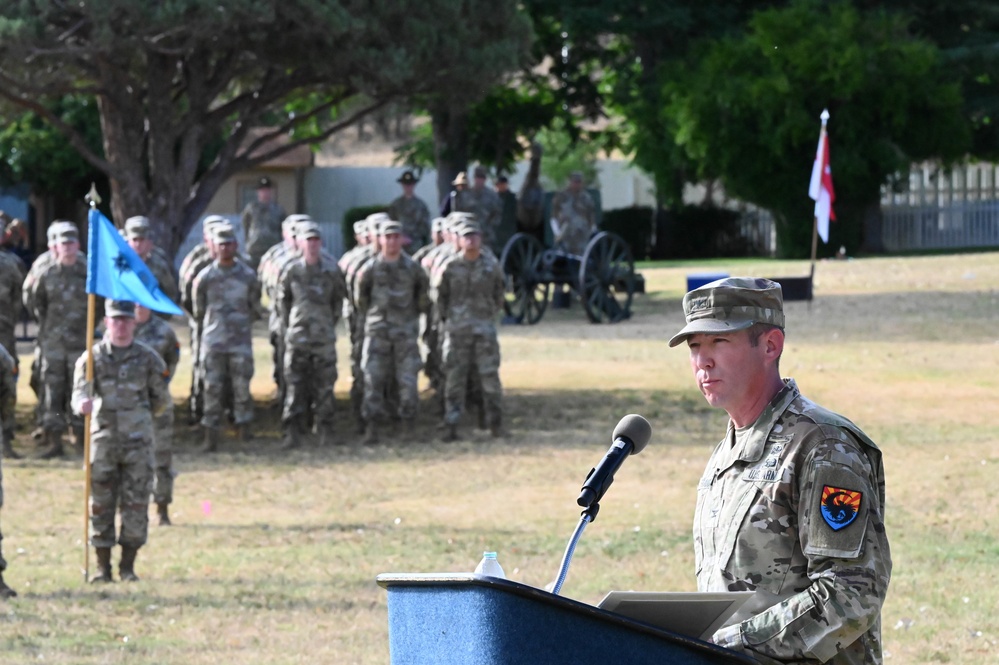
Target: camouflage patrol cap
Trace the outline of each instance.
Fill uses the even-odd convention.
[[[209,215],[202,221],[203,228],[206,232],[210,232],[212,227],[219,224],[226,224],[231,223],[226,218],[220,215]]]
[[[79,233],[75,224],[68,221],[60,220],[53,222],[50,228],[51,240],[54,243],[77,241],[79,240]]]
[[[105,316],[113,318],[117,317],[130,318],[135,318],[135,303],[128,301],[123,301],[111,300],[106,302],[105,311]]]
[[[402,231],[402,224],[398,221],[390,219],[382,221],[379,226],[378,234],[382,236],[393,234],[400,234]]]
[[[691,335],[703,333],[724,334],[749,329],[754,323],[764,323],[784,328],[784,320],[782,291],[779,283],[763,278],[741,277],[730,277],[714,281],[689,292],[684,296],[683,305],[687,325],[669,340],[669,347],[675,347]]]
[[[457,231],[462,237],[469,235],[476,234],[480,234],[481,230],[477,222],[473,219],[469,220],[466,220],[458,226]]]
[[[295,229],[296,237],[301,239],[316,238],[321,238],[320,227],[312,218],[300,221],[296,225]]]
[[[142,216],[133,216],[126,220],[124,229],[126,237],[130,239],[135,238],[145,238],[149,234],[150,228],[150,223],[148,217]]]
[[[379,225],[383,222],[391,219],[387,213],[383,212],[377,212],[369,215],[365,218],[365,221],[370,224]]]
[[[487,178],[487,171],[485,167],[481,166],[476,166],[474,169],[473,174],[475,178]]]
[[[282,228],[286,230],[294,230],[297,224],[304,221],[310,221],[312,220],[311,216],[304,214],[293,214],[287,216],[282,222]]]
[[[442,217],[437,217],[432,220],[431,225],[431,233],[438,233],[442,231],[443,225],[446,219]]]
[[[218,244],[234,242],[237,242],[235,228],[232,224],[226,221],[212,225],[211,229],[213,241]]]
[[[360,235],[364,235],[368,233],[368,222],[365,220],[360,220],[353,223],[353,231],[355,236]]]

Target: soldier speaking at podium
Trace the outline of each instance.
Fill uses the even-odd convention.
[[[893,567],[884,522],[885,482],[881,453],[871,439],[850,421],[804,398],[793,379],[781,379],[778,363],[785,344],[782,287],[772,280],[736,277],[716,281],[686,293],[683,304],[687,325],[669,340],[670,347],[686,342],[696,384],[709,404],[729,413],[728,431],[712,453],[697,489],[694,536],[698,591],[706,592],[747,591],[756,592],[710,640],[765,663],[799,663],[870,664],[882,662],[880,615]]]

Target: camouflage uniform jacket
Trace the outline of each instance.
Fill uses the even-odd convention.
[[[884,522],[885,482],[880,450],[861,430],[848,420],[817,405],[802,396],[793,380],[786,380],[786,387],[778,393],[753,425],[736,431],[730,424],[728,435],[716,448],[699,483],[694,528],[697,579],[699,591],[755,591],[755,595],[711,638],[717,644],[750,654],[762,662],[860,664],[882,663],[880,615],[891,573],[891,560]]]
[[[504,278],[499,262],[490,254],[483,253],[474,261],[469,261],[460,255],[446,263],[436,287],[438,309],[446,331],[452,334],[495,334],[495,319],[504,302]]]
[[[404,252],[399,258],[393,261],[386,260],[380,255],[366,264],[358,279],[356,302],[358,310],[364,318],[364,333],[366,337],[376,334],[391,337],[412,335],[415,339],[418,333],[419,315],[428,312],[428,279],[426,273]]]
[[[0,343],[4,343],[4,339],[13,339],[16,325],[20,318],[22,301],[22,288],[25,277],[19,260],[14,256],[0,250]],[[9,349],[13,354],[15,350]]]
[[[377,252],[373,246],[369,245],[356,248],[357,252],[350,255],[349,259],[345,260],[342,258],[340,264],[341,271],[345,280],[347,299],[350,305],[352,305],[356,312],[356,302],[358,279],[362,271],[368,263],[377,256]]]
[[[278,305],[285,330],[285,343],[290,347],[318,349],[317,347],[330,347],[335,349],[335,328],[341,314],[346,289],[342,274],[334,261],[324,257],[317,266],[309,266],[302,257],[291,263],[282,275],[279,288]]]
[[[596,229],[596,205],[589,193],[583,190],[575,194],[569,190],[563,190],[554,196],[551,206],[551,215],[558,225],[556,244],[562,244],[569,253],[577,255],[582,255],[591,236]]]
[[[34,293],[37,283],[41,276],[49,266],[56,262],[54,253],[49,249],[37,256],[28,270],[27,274],[24,278],[22,286],[22,300],[25,307],[30,314],[34,317]]]
[[[72,402],[74,411],[79,412],[82,399],[93,397],[94,406],[91,418],[91,433],[109,429],[131,438],[152,440],[153,417],[161,415],[172,404],[166,381],[168,371],[164,362],[154,350],[137,340],[127,347],[115,347],[106,336],[93,346],[94,378],[92,390],[88,390],[86,379],[86,352],[75,363]]]
[[[252,353],[252,324],[261,314],[260,308],[261,288],[255,272],[244,263],[237,261],[230,267],[222,267],[217,260],[201,271],[194,281],[194,317],[201,335],[199,352],[202,358],[212,352],[229,353]]]
[[[474,187],[455,193],[453,212],[470,212],[474,214],[482,234],[482,244],[494,249],[501,220],[502,210],[502,203],[497,193],[487,186],[477,191]]]
[[[252,201],[243,209],[241,218],[246,240],[246,249],[251,257],[260,257],[272,246],[282,241],[281,224],[286,215],[282,207],[273,201],[264,205],[258,201]]]
[[[412,241],[408,248],[411,253],[429,242],[431,217],[429,209],[423,201],[415,197],[399,196],[388,206],[387,214],[393,219],[402,223],[404,235],[409,237]]]
[[[174,302],[179,304],[180,300],[180,296],[177,281],[174,277],[172,269],[169,263],[164,258],[162,252],[158,252],[153,249],[143,260],[146,265],[156,278],[161,291]]]
[[[86,345],[86,337],[88,298],[86,291],[87,266],[85,258],[79,257],[72,266],[64,266],[58,263],[50,263],[48,267],[39,277],[32,290],[33,315],[39,324],[38,343],[43,348],[53,344],[57,348],[72,350],[84,349]],[[26,290],[24,296],[26,303],[29,297]]]
[[[176,334],[171,326],[165,321],[157,317],[153,316],[144,323],[137,324],[135,330],[135,339],[153,349],[164,360],[167,370],[166,382],[172,381],[180,356],[180,345]]]
[[[18,371],[13,357],[4,347],[0,345],[0,443],[2,443],[4,435],[13,431],[15,419],[16,387]],[[0,506],[2,506],[2,500],[0,500]]]
[[[428,254],[439,246],[432,243],[429,243],[419,248],[417,251],[412,254],[412,258],[418,263],[422,265],[422,261]]]
[[[202,242],[190,250],[183,260],[179,272],[179,286],[180,300],[179,305],[189,313],[193,315],[193,283],[199,272],[212,262],[208,245]]]
[[[277,304],[280,295],[279,290],[279,280],[284,269],[292,262],[300,256],[299,250],[283,241],[272,247],[262,256],[257,269],[257,275],[260,282],[263,295],[267,297],[269,314],[268,323],[268,330],[273,333],[280,333],[282,329],[280,315]]]

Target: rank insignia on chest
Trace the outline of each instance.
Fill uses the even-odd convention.
[[[821,505],[821,514],[827,525],[835,531],[845,528],[855,520],[860,510],[862,493],[855,491],[825,485],[822,492]]]

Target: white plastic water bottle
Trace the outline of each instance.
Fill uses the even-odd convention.
[[[498,561],[496,552],[491,552],[487,551],[483,553],[483,557],[475,569],[474,573],[501,579],[506,579],[504,571]]]

